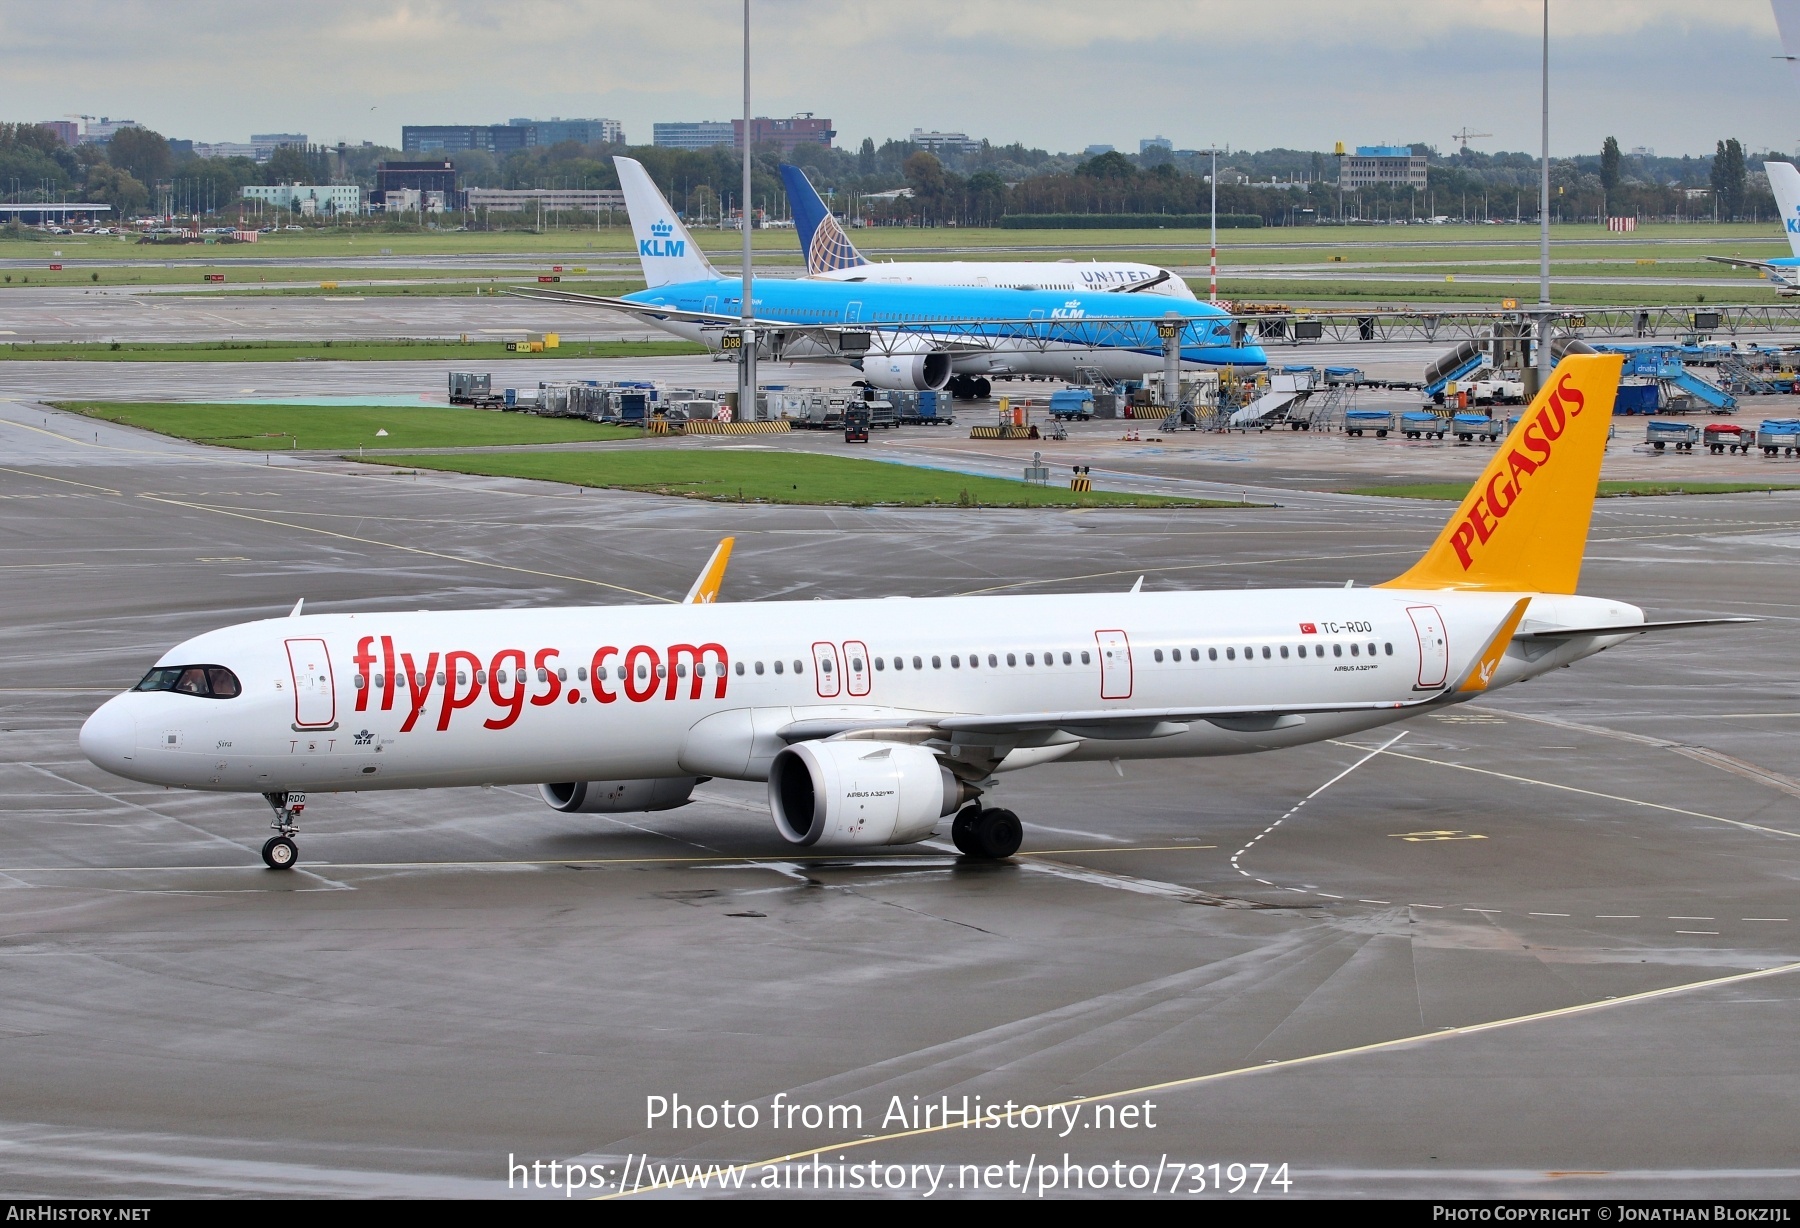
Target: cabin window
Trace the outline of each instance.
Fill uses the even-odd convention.
[[[1012,652],[1005,655],[1008,667],[1016,667],[1017,663],[1016,656]]]
[[[960,660],[959,656],[952,654],[950,658],[950,664],[952,668],[960,668]]]
[[[677,676],[683,678],[687,678],[687,667],[685,663],[681,663],[676,665]]]
[[[885,667],[884,659],[876,656],[873,660],[876,671],[883,671]],[[853,661],[853,666],[860,668],[860,662]],[[900,660],[896,657],[896,661]]]
[[[1271,648],[1266,645],[1261,648],[1261,655],[1264,660],[1271,659],[1272,655]]]
[[[1083,665],[1086,665],[1090,664],[1090,655],[1088,651],[1084,650],[1080,654],[1080,660]]]
[[[863,660],[859,657],[853,657],[851,661],[852,667],[854,671],[859,672],[863,671],[864,665]]]
[[[1226,650],[1226,658],[1228,661],[1236,659],[1236,650],[1232,647],[1228,647]]]
[[[353,677],[353,687],[357,690],[361,690],[365,688],[365,683],[362,675],[358,674]]]
[[[987,661],[990,668],[997,668],[998,664],[996,654],[990,653],[988,656]]]
[[[1192,648],[1188,649],[1190,662],[1198,662],[1200,659],[1200,651],[1196,648]]]
[[[467,678],[464,672],[460,670],[456,672],[456,682],[458,686],[467,684]]]
[[[478,669],[474,673],[475,681],[477,686],[482,686],[486,684],[486,674],[484,670]]]
[[[645,680],[648,676],[648,667],[640,663],[636,668],[636,672],[639,680]]]
[[[1154,650],[1154,654],[1153,654],[1155,662],[1160,663],[1164,662],[1164,651],[1159,648]]]
[[[538,668],[536,672],[538,682],[545,682],[548,678],[548,674],[546,669],[542,668]]]
[[[802,675],[804,672],[803,662],[799,659],[793,660],[793,672],[797,675]]]
[[[494,676],[497,685],[505,685],[508,680],[508,674],[506,670],[496,670]]]
[[[623,681],[627,678],[627,670],[625,666],[621,665],[615,668],[615,675],[618,680]],[[640,667],[640,676],[642,676],[642,667]]]
[[[587,681],[588,675],[586,666],[582,666],[577,668],[577,680],[583,682]],[[740,664],[740,674],[742,671]]]
[[[1279,650],[1281,659],[1289,659],[1289,647],[1286,645],[1282,645]]]
[[[1341,657],[1343,654],[1343,646],[1340,644],[1333,644],[1333,657]]]
[[[374,678],[374,686],[377,688],[385,688],[385,676],[382,674],[376,674]]]
[[[445,685],[445,673],[442,671],[438,671],[436,675],[436,681],[437,685],[441,686]]]
[[[1033,653],[1025,653],[1025,663],[1027,666],[1031,666],[1035,664],[1035,658]]]
[[[912,667],[916,670],[920,670],[923,668],[922,659],[918,656],[912,657]],[[934,657],[933,663],[935,669],[938,663],[938,659]]]
[[[740,661],[735,664],[735,671],[738,676],[744,676],[745,672],[745,667],[744,662]],[[758,671],[760,674],[760,665]]]
[[[1367,645],[1367,654],[1372,657],[1377,656],[1377,650],[1376,645],[1372,644]]]
[[[820,661],[820,667],[824,673],[829,674],[833,672],[833,664],[829,658]]]
[[[1356,657],[1360,655],[1359,645],[1353,643],[1349,645],[1351,657]]]
[[[568,673],[566,668],[559,668],[557,671],[557,676],[559,681],[566,682],[568,679]]]
[[[1208,659],[1215,662],[1218,658],[1218,650],[1215,648],[1208,648]]]
[[[1385,644],[1385,655],[1392,656],[1393,654],[1393,647],[1391,642]]]

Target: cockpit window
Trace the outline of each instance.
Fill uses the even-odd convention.
[[[241,693],[241,686],[235,674],[225,667],[214,665],[193,665],[194,666],[159,667],[151,669],[134,689],[142,692],[167,691],[213,698],[235,698]]]

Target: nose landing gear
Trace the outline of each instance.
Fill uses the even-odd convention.
[[[1009,858],[1016,854],[1022,842],[1022,824],[1015,813],[1001,808],[984,808],[972,803],[959,811],[952,823],[951,837],[958,850],[968,857],[981,860],[996,860]]]
[[[262,794],[276,815],[270,827],[278,833],[267,840],[260,851],[267,867],[273,870],[291,870],[298,861],[297,845],[294,838],[298,833],[296,819],[306,806],[304,792],[289,792],[272,792]]]

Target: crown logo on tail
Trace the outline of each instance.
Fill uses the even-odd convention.
[[[660,220],[652,224],[651,229],[652,235],[659,239],[665,239],[673,235],[673,227],[667,220]]]

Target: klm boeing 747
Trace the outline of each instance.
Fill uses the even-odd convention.
[[[753,321],[761,352],[778,361],[834,361],[856,366],[871,386],[892,389],[944,389],[951,379],[1027,374],[1073,378],[1078,369],[1096,369],[1116,379],[1137,378],[1163,365],[1162,328],[1170,330],[1184,366],[1265,366],[1264,350],[1241,339],[1229,314],[1214,305],[1169,297],[1080,291],[882,284],[764,278],[753,281]],[[615,158],[648,288],[619,298],[548,291],[522,290],[523,295],[625,311],[670,333],[720,351],[741,337],[741,280],[725,278],[712,266],[638,161]]]

